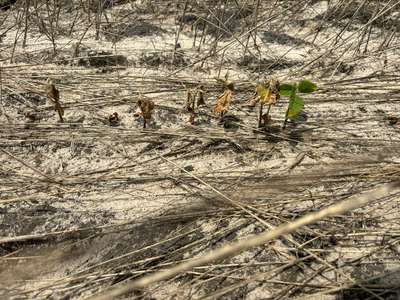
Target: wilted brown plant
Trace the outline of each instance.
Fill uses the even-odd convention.
[[[196,114],[195,110],[200,106],[205,105],[205,93],[204,88],[201,84],[199,86],[193,89],[188,89],[187,92],[187,96],[185,104],[184,110],[189,113],[189,117],[188,122],[191,124],[193,124],[195,120]]]
[[[276,103],[280,98],[280,81],[276,78],[272,78],[264,84],[257,85],[256,90],[259,97],[260,106],[258,123],[258,127],[264,126],[270,121],[269,114],[271,106],[276,104]],[[267,103],[268,107],[267,113],[263,114],[263,107]]]
[[[142,116],[144,120],[144,123],[143,128],[146,128],[147,122],[147,121],[151,119],[152,115],[152,112],[155,106],[154,102],[150,100],[143,99],[139,99],[137,103],[138,107],[138,111],[134,114],[137,116]]]
[[[217,101],[217,102],[214,108],[214,112],[215,114],[219,114],[221,117],[227,113],[229,109],[230,104],[232,100],[232,91],[229,89],[225,89],[222,95],[218,96]]]
[[[47,98],[54,107],[54,108],[58,113],[60,120],[60,122],[64,122],[63,116],[64,114],[64,109],[61,105],[59,99],[59,91],[55,86],[53,82],[49,77],[46,82],[45,89],[46,94]]]
[[[195,119],[195,109],[196,91],[188,88],[187,95],[185,106],[185,111],[189,113],[189,117],[188,122],[191,124],[193,124]]]
[[[219,95],[217,99],[216,104],[214,108],[214,114],[219,114],[221,118],[222,117],[228,112],[231,101],[232,103],[233,97],[233,93],[234,87],[233,82],[229,81],[228,78],[228,73],[226,73],[225,78],[225,80],[224,80],[217,78],[217,81],[221,82],[223,84],[224,90],[223,94]]]

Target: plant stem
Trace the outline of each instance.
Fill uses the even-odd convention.
[[[285,129],[286,127],[287,122],[288,120],[289,106],[288,106],[285,116],[284,124],[283,125],[282,129]]]
[[[262,126],[261,122],[262,124],[263,107],[264,104],[260,101],[259,117],[258,122],[258,128],[262,127],[261,124]]]
[[[290,107],[292,100],[293,102],[296,96],[297,84],[294,84],[292,88],[291,94],[289,100],[288,107],[285,115],[285,119],[282,129],[285,129],[288,119],[288,116]]]
[[[272,104],[269,104],[268,109],[266,115],[266,119],[268,122],[269,118],[269,114]],[[266,124],[264,119],[264,121],[264,127]]]

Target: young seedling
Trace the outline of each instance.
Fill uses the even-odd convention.
[[[151,119],[153,110],[155,106],[153,101],[149,100],[141,99],[139,99],[137,103],[138,107],[138,111],[134,114],[137,116],[142,116],[144,120],[143,128],[146,128],[147,122],[148,121]]]
[[[297,95],[299,93],[307,94],[312,93],[317,90],[317,85],[310,81],[306,80],[299,81],[301,82],[290,84],[285,84],[281,85],[280,90],[281,96],[289,96],[289,102],[285,117],[285,120],[283,125],[283,129],[285,129],[288,119],[291,119],[295,117],[303,110],[304,106],[304,99]]]
[[[269,113],[272,105],[275,105],[280,98],[280,84],[279,80],[275,78],[271,78],[269,81],[264,84],[257,84],[256,91],[259,99],[260,105],[258,121],[258,128],[265,126],[270,120]],[[268,105],[268,111],[263,115],[263,109],[264,105]]]
[[[59,116],[60,122],[63,123],[64,121],[63,117],[64,113],[64,109],[61,105],[59,99],[59,91],[55,86],[53,82],[49,77],[46,82],[45,89],[46,95],[48,99],[54,106],[55,111],[57,111]]]
[[[225,78],[225,80],[224,80],[217,78],[217,81],[221,82],[223,86],[224,90],[223,94],[219,95],[217,99],[216,104],[214,108],[214,113],[219,115],[221,118],[228,112],[231,101],[232,102],[233,98],[233,94],[234,86],[233,82],[229,81],[228,78],[228,73],[226,73]]]

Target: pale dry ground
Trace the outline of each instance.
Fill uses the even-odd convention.
[[[327,1],[304,1],[310,9],[285,20],[286,8],[278,1],[278,17],[257,29],[258,51],[250,41],[249,50],[274,64],[242,61],[246,39],[236,28],[235,38],[220,39],[216,49],[229,48],[195,65],[190,65],[208,53],[214,44],[211,36],[199,52],[193,46],[193,32],[188,24],[183,27],[178,38],[186,65],[169,64],[176,37],[175,17],[184,9],[170,6],[171,14],[153,16],[143,3],[144,12],[136,13],[147,26],[144,34],[125,37],[115,45],[102,35],[96,42],[94,29],[88,29],[81,46],[124,56],[128,61],[113,68],[52,63],[51,43],[34,29],[29,32],[25,50],[17,42],[13,64],[9,59],[16,32],[12,28],[1,43],[2,91],[2,113],[0,117],[1,173],[0,234],[4,237],[22,237],[15,241],[1,241],[0,294],[8,299],[83,299],[116,283],[205,253],[221,245],[269,229],[242,211],[228,204],[209,187],[214,187],[229,197],[245,205],[268,223],[274,226],[399,177],[400,124],[390,126],[388,116],[399,116],[399,56],[397,32],[393,41],[384,51],[377,51],[389,30],[372,27],[367,54],[355,53],[360,29],[367,21],[355,19],[351,23],[322,20],[316,16],[327,14]],[[320,292],[337,292],[325,299],[362,299],[382,293],[383,299],[396,299],[399,283],[399,197],[394,196],[352,213],[318,223],[290,236],[237,256],[216,266],[205,266],[126,298],[184,299],[205,297],[233,299],[281,299],[299,297],[321,299]],[[265,133],[257,131],[257,110],[246,109],[242,104],[252,95],[256,79],[271,75],[288,81],[307,78],[316,82],[321,90],[306,97],[305,113],[284,131],[280,130],[287,104],[284,98],[272,110],[273,128]],[[221,90],[214,78],[228,71],[237,88],[230,114],[239,118],[225,129],[212,113],[213,102]],[[183,110],[187,87],[204,84],[208,95],[207,106],[202,108],[194,126],[187,123],[188,116]],[[55,78],[65,109],[66,124],[60,124],[43,96],[43,86],[48,76]],[[133,116],[139,93],[157,105],[150,128],[143,130],[141,121]],[[71,45],[81,37],[85,25],[84,21],[72,36],[57,37],[58,59],[71,57]],[[110,127],[104,118],[117,111],[122,121],[118,127]],[[118,19],[117,11],[135,11],[127,3],[108,11],[108,17]],[[23,114],[27,110],[36,110],[41,120],[29,125]],[[71,17],[66,11],[61,23],[68,27]],[[323,29],[313,41],[316,26],[323,24]],[[330,43],[344,29],[336,47]],[[261,1],[266,8],[261,11],[268,15],[269,1]],[[263,280],[251,278],[264,273]],[[14,21],[11,17],[1,28]],[[356,281],[364,287],[352,286]],[[160,64],[150,60],[160,58]],[[201,183],[194,175],[208,184]]]

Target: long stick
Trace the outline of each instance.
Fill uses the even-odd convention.
[[[351,197],[346,200],[323,209],[317,212],[313,212],[287,224],[284,224],[268,232],[257,235],[250,238],[226,245],[201,257],[189,260],[169,269],[159,271],[153,274],[150,274],[139,279],[114,288],[102,294],[88,298],[92,300],[108,300],[135,290],[140,289],[160,281],[170,279],[177,275],[197,267],[215,262],[238,254],[254,247],[260,246],[268,242],[281,236],[286,235],[304,226],[309,225],[329,217],[342,214],[357,208],[364,206],[370,202],[387,196],[400,189],[400,182],[392,182],[394,183],[385,184],[376,189],[361,195]]]

